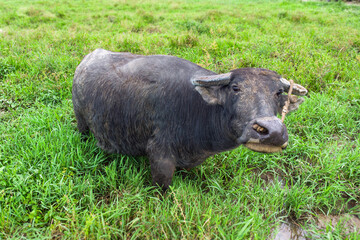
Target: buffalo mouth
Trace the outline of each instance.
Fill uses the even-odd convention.
[[[241,144],[250,149],[254,151],[265,153],[269,153],[280,152],[285,149],[288,144],[288,135],[286,127],[277,117],[273,116],[274,117],[264,117],[255,119],[248,123],[241,137],[237,141]]]
[[[253,151],[264,153],[273,153],[280,152],[284,149],[285,149],[288,143],[288,142],[285,143],[281,146],[277,146],[264,144],[256,142],[250,142],[250,141],[245,144],[244,145],[244,146]]]

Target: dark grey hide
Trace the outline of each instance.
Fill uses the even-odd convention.
[[[76,70],[73,85],[73,103],[79,131],[84,134],[90,130],[98,141],[98,145],[107,152],[125,154],[135,156],[148,156],[150,161],[153,183],[167,189],[171,182],[175,167],[191,168],[200,164],[208,157],[217,153],[235,148],[243,144],[256,151],[275,152],[287,146],[288,137],[286,126],[276,117],[288,96],[281,93],[288,90],[288,82],[273,71],[253,68],[237,69],[225,74],[217,74],[186,60],[171,56],[144,56],[127,53],[117,53],[98,49],[85,57]],[[307,90],[298,84],[293,90],[301,93],[297,95],[305,95]],[[294,110],[303,101],[296,98],[291,104],[290,109]]]

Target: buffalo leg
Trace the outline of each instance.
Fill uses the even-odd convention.
[[[79,113],[75,111],[75,116],[77,120],[77,127],[79,132],[83,135],[87,135],[89,132],[89,128],[84,119]]]
[[[171,183],[175,169],[175,163],[176,162],[171,159],[167,158],[153,159],[150,158],[151,171],[153,184],[159,186],[164,190],[162,191],[166,191]]]

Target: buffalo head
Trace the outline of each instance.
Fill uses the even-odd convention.
[[[254,151],[270,153],[280,151],[286,147],[288,143],[288,135],[286,127],[276,115],[281,112],[284,105],[288,98],[284,93],[289,91],[290,83],[275,72],[270,70],[254,68],[235,69],[229,73],[209,76],[196,76],[192,78],[192,82],[196,90],[208,104],[216,105],[221,105],[231,116],[229,124],[232,133],[238,144],[242,144]],[[296,110],[305,99],[291,96],[289,111]],[[307,90],[298,84],[294,84],[293,89],[293,94],[303,96],[307,94]]]

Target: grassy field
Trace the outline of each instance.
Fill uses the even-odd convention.
[[[360,225],[348,224],[360,215],[360,7],[339,2],[264,1],[176,0],[170,1],[104,0],[100,1],[2,0],[0,4],[0,239],[61,239],[122,239],[273,239],[281,222],[291,222],[301,227],[308,238],[325,239],[359,239]],[[96,48],[144,54],[163,54],[179,56],[219,73],[242,67],[259,67],[271,69],[305,86],[310,93],[298,111],[288,116],[286,122],[290,137],[290,145],[284,153],[268,155],[252,152],[243,147],[211,157],[204,164],[187,172],[177,172],[171,187],[163,198],[158,188],[151,187],[151,178],[147,159],[108,154],[99,149],[94,138],[83,141],[77,131],[71,100],[72,79],[76,67],[84,56]],[[338,221],[321,223],[319,218],[337,217]]]

